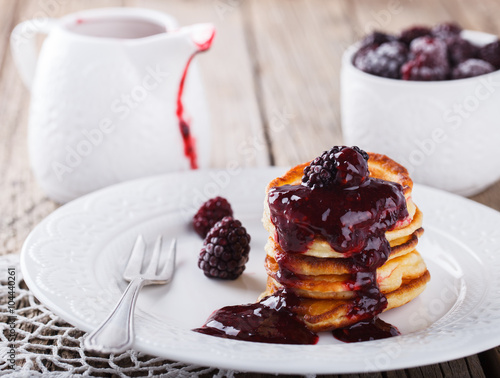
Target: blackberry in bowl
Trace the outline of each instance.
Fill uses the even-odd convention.
[[[500,135],[500,128],[497,124],[500,116],[500,42],[497,36],[477,31],[463,30],[455,23],[443,23],[433,27],[423,26],[409,28],[398,34],[376,33],[349,47],[343,55],[341,74],[341,116],[344,141],[345,145],[359,145],[363,150],[376,151],[392,157],[399,163],[407,167],[415,182],[467,196],[480,192],[500,178],[500,161],[495,156]]]
[[[496,71],[500,66],[500,40],[497,39],[486,44],[477,43],[469,39],[460,26],[454,23],[442,23],[431,28],[424,26],[415,26],[405,29],[398,35],[392,35],[376,31],[366,36],[359,44],[352,60],[354,66],[364,72],[377,76],[396,79],[416,81],[435,81],[460,79],[477,76],[492,72],[484,69],[469,70],[468,75],[473,74],[475,76],[453,75],[453,71],[462,63],[471,59],[480,60],[475,65],[484,65],[482,62],[491,64]]]

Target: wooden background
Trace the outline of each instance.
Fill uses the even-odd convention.
[[[217,0],[210,1],[152,0],[0,0],[0,255],[19,252],[24,240],[32,228],[58,206],[41,192],[30,170],[26,145],[29,100],[30,96],[17,75],[9,49],[9,33],[18,22],[41,16],[56,17],[82,9],[109,6],[140,6],[164,11],[173,15],[182,25],[208,21],[215,23],[218,31],[213,47],[210,51],[197,57],[202,72],[211,111],[213,130],[212,167],[224,168],[228,161],[236,161],[243,167],[296,164],[312,158],[322,151],[342,142],[339,102],[339,81],[340,59],[345,48],[373,28],[395,32],[415,23],[431,25],[444,21],[454,20],[467,29],[479,30],[500,35],[500,2],[492,0],[475,1],[429,0],[422,1],[400,0],[351,0],[333,1],[311,0]],[[379,377],[439,377],[498,376],[498,350],[491,350],[480,355],[428,367],[369,375]],[[500,182],[472,199],[500,211]],[[252,154],[241,153],[241,142],[255,147]]]

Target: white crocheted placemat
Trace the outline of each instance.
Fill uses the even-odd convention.
[[[57,377],[80,376],[153,377],[234,377],[239,373],[232,371],[189,365],[152,356],[132,350],[119,354],[104,354],[85,351],[82,346],[85,333],[67,323],[44,306],[36,299],[23,280],[19,262],[19,254],[0,256],[0,377]]]

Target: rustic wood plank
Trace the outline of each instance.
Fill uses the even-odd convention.
[[[459,359],[440,364],[442,370],[445,377],[453,377],[462,378],[475,377],[469,371],[466,359],[465,358]]]
[[[474,196],[470,197],[473,200],[483,204],[492,208],[500,212],[500,181],[488,188],[484,191]]]
[[[396,370],[394,371],[389,371],[385,373],[385,377],[388,378],[407,378],[407,375],[405,371],[403,370]]]
[[[476,356],[471,356],[471,357],[476,357],[480,362],[480,366],[484,372],[483,376],[490,377],[500,377],[500,347],[497,347],[484,352],[483,352]],[[476,369],[478,363],[474,361],[474,369]],[[472,361],[468,360],[470,367]]]
[[[9,39],[11,30],[14,26],[14,22],[16,11],[16,7],[18,6],[18,2],[14,2],[9,0],[0,0],[0,8],[2,11],[0,14],[0,67],[2,67],[4,61],[9,49]]]
[[[351,37],[346,2],[335,2],[335,6],[328,6],[322,1],[251,1],[243,4],[249,27],[248,38],[255,41],[255,58],[259,64],[258,68],[261,82],[263,110],[273,150],[276,165],[287,165],[296,164],[312,158],[321,151],[341,142],[339,99],[338,98],[340,58],[344,45],[338,46]],[[274,122],[280,112],[286,116],[284,122]]]
[[[245,37],[241,10],[239,2],[166,1],[158,0],[145,1],[137,0],[125,0],[125,6],[141,6],[169,13],[179,21],[180,25],[188,25],[200,22],[211,22],[216,26],[217,32],[213,45],[209,51],[196,57],[202,74],[206,94],[211,114],[212,128],[212,166],[220,168],[235,163],[242,167],[255,166],[265,166],[269,164],[268,149],[262,126],[255,94],[253,74]]]
[[[410,0],[402,0],[390,2],[379,0],[370,1],[369,4],[360,0],[354,0],[355,19],[354,28],[358,37],[358,39],[369,32],[375,30],[379,30],[394,33],[398,33],[404,28],[414,25],[433,25],[446,20],[450,20],[450,15],[442,5],[438,2],[428,0],[415,2]]]
[[[500,4],[496,1],[483,1],[476,4],[461,0],[452,2],[451,1],[441,0],[440,2],[442,5],[450,15],[449,19],[459,23],[464,29],[478,30],[495,34],[499,34],[500,30],[497,20],[495,16],[500,10]]]
[[[489,373],[486,369],[483,370],[480,359],[478,355],[473,355],[466,358],[465,359],[467,363],[468,369],[472,377],[476,378],[484,378],[486,373],[488,377],[489,376],[500,376],[500,359],[498,359],[498,351],[497,354],[497,363],[496,368]],[[498,350],[498,348],[490,350],[493,351]]]

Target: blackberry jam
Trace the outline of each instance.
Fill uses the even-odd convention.
[[[201,328],[194,329],[194,331],[204,334],[226,338],[257,342],[288,344],[315,344],[318,340],[318,336],[307,328],[305,324],[291,311],[298,298],[285,290],[281,290],[257,303],[245,305],[231,306],[224,307],[214,312]]]

